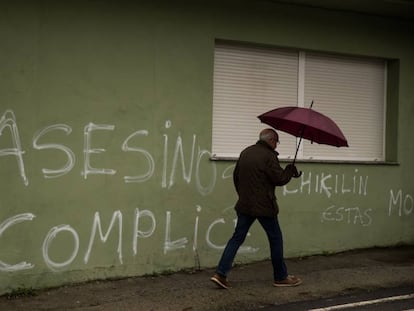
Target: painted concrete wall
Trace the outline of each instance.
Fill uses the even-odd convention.
[[[234,2],[183,3],[171,5],[161,2],[135,3],[126,1],[16,2],[0,4],[0,190],[0,294],[21,287],[44,287],[101,278],[141,275],[197,267],[211,267],[215,265],[234,225],[233,205],[236,199],[231,177],[234,162],[210,161],[211,142],[213,53],[215,39],[225,39],[287,47],[382,57],[399,60],[398,81],[392,81],[397,99],[389,111],[395,131],[387,134],[393,164],[300,163],[303,177],[276,191],[281,208],[280,220],[285,237],[285,250],[288,257],[366,247],[414,243],[413,123],[414,113],[414,64],[413,23],[378,17],[308,8],[281,6],[264,1]],[[259,225],[255,224],[237,258],[242,263],[269,257],[267,241]]]

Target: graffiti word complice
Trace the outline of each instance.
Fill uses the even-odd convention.
[[[61,224],[51,228],[46,235],[41,248],[44,262],[51,271],[60,271],[66,268],[78,257],[79,253],[80,238],[78,233],[70,224]],[[123,213],[118,210],[113,213],[108,226],[104,229],[100,213],[95,212],[87,249],[83,257],[84,264],[88,264],[95,244],[98,237],[102,243],[106,242],[111,234],[115,231],[118,239],[116,250],[119,263],[123,264],[124,247],[123,244],[124,233],[123,226]],[[131,248],[133,257],[139,253],[139,239],[147,238],[151,237],[156,230],[157,225],[157,221],[153,212],[149,210],[141,210],[136,207],[134,211],[133,234],[133,238]],[[172,228],[172,215],[171,211],[166,211],[164,240],[162,244],[162,251],[165,256],[170,252],[186,248],[190,241],[187,237],[182,237],[173,239]],[[66,260],[59,262],[53,260],[49,254],[51,248],[56,238],[62,233],[67,234],[73,239],[73,244],[70,256]],[[233,221],[226,222],[223,217],[212,221],[209,225],[205,233],[205,242],[208,247],[217,250],[222,250],[226,246],[223,244],[218,244],[212,240],[212,236],[218,236],[211,233],[222,225],[229,225],[233,226]],[[32,213],[21,213],[13,216],[0,223],[0,239],[5,231],[23,222],[32,221],[37,217]],[[0,256],[0,271],[9,272],[13,272],[22,270],[33,269],[35,265],[27,261],[23,261],[16,263],[5,263]],[[192,251],[197,253],[199,230],[199,216],[196,215],[193,236]],[[244,246],[238,251],[246,253],[258,252],[258,248],[254,248],[249,246]],[[140,221],[146,217],[145,225],[145,229]],[[198,205],[197,211],[202,210]]]

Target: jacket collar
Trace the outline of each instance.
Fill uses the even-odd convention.
[[[267,148],[273,152],[277,153],[275,154],[278,155],[280,154],[275,150],[273,149],[272,148],[269,144],[264,141],[258,140],[256,143],[256,144]]]

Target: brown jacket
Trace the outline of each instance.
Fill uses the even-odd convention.
[[[235,187],[239,197],[235,207],[236,211],[245,214],[253,216],[259,216],[274,217],[278,214],[279,210],[275,194],[275,187],[287,184],[291,179],[294,173],[289,167],[284,169],[280,166],[278,158],[278,153],[265,142],[259,140],[256,144],[248,147],[242,151],[233,173],[233,179]]]

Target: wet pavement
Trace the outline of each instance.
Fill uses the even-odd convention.
[[[107,281],[98,281],[33,292],[31,296],[26,296],[9,299],[5,296],[0,297],[0,310],[178,310],[182,311],[197,310],[260,310],[289,303],[311,301],[316,299],[350,295],[383,289],[401,287],[412,287],[414,283],[414,245],[389,248],[378,248],[350,251],[332,255],[325,255],[287,259],[289,272],[303,278],[303,285],[291,288],[276,288],[272,286],[272,274],[270,260],[234,267],[229,276],[232,287],[227,290],[217,288],[209,279],[213,273],[214,269],[206,269],[199,271],[186,271],[165,275],[149,277],[138,277]]]

